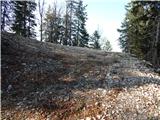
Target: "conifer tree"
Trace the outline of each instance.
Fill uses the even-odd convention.
[[[86,26],[87,14],[85,10],[86,10],[86,6],[83,5],[83,1],[81,0],[79,0],[79,2],[77,4],[75,16],[76,16],[75,22],[76,26],[76,35],[74,41],[76,42],[74,42],[76,46],[78,46],[83,47],[88,45],[89,37],[89,36],[85,27]]]
[[[121,33],[119,38],[120,44],[124,51],[127,52],[137,55],[137,57],[150,61],[152,63],[157,66],[160,65],[160,35],[159,37],[160,31],[159,23],[160,9],[160,2],[158,1],[133,1],[126,6],[127,13],[125,19],[125,20],[122,24],[121,29],[119,29],[117,30]]]
[[[67,0],[66,3],[66,11],[67,13],[66,16],[67,17],[66,21],[67,19],[66,23],[67,21],[65,28],[67,32],[66,36],[67,38],[67,42],[69,46],[73,46],[75,44],[74,41],[76,34],[76,26],[75,21],[76,17],[75,14],[76,10],[77,2],[76,0]]]
[[[108,51],[112,51],[111,43],[107,40],[106,40],[102,48],[104,50],[110,52]]]
[[[78,1],[74,0],[68,0],[66,6],[65,24],[65,28],[66,34],[65,34],[68,45],[78,46],[82,47],[87,46],[89,38],[89,36],[85,27],[86,27],[87,14],[86,11],[86,6],[83,5],[83,1],[81,0]]]
[[[63,31],[64,31],[63,28],[63,23],[62,25],[63,21],[61,15],[61,9],[58,9],[56,3],[55,3],[53,8],[52,9],[50,5],[47,11],[46,16],[44,20],[44,33],[45,41],[55,43],[60,43],[60,44],[62,43]]]
[[[91,44],[90,43],[91,48],[97,49],[101,49],[100,42],[100,37],[101,37],[98,30],[95,30],[93,34],[94,35],[92,35],[90,40]]]
[[[42,39],[43,29],[43,23],[44,9],[44,5],[45,1],[43,0],[41,3],[41,0],[39,0],[38,3],[39,12],[40,18],[40,41],[42,41],[43,37]]]
[[[13,11],[14,13],[13,18],[14,16],[14,21],[12,25],[12,30],[17,33],[15,34],[21,35],[25,37],[35,37],[34,27],[36,26],[35,20],[35,16],[33,12],[36,10],[36,3],[32,1],[12,1],[12,2],[14,6]]]
[[[63,46],[64,45],[68,45],[69,41],[69,19],[68,8],[66,7],[65,15],[64,16],[63,21],[64,31],[64,35],[62,41]]]
[[[80,0],[79,1],[74,0],[70,0],[66,1],[66,8],[65,13],[63,16],[60,8],[59,10],[56,4],[56,2],[52,8],[51,5],[46,13],[43,25],[44,25],[44,33],[45,41],[51,42],[53,43],[57,43],[65,45],[74,46],[78,46],[83,47],[88,46],[89,36],[85,27],[86,27],[87,14],[86,11],[86,6],[84,6],[82,1]]]

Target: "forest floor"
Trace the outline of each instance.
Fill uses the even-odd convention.
[[[2,33],[1,43],[2,47],[1,64],[2,75],[1,86],[1,112],[3,120],[160,120],[160,75],[154,72],[154,70],[148,62],[138,59],[132,55],[122,53],[99,51],[101,50],[93,50],[85,48],[73,47],[57,45],[50,43],[44,43],[36,40],[26,39],[22,37],[7,33]]]

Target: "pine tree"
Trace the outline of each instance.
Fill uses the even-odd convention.
[[[69,39],[69,16],[67,6],[66,8],[66,12],[63,19],[64,31],[64,37],[62,39],[62,44],[64,45],[68,45]]]
[[[24,2],[19,1],[15,1],[13,2],[14,6],[14,10],[13,8],[14,12],[14,16],[15,20],[12,27],[12,30],[16,32],[16,34],[21,35],[26,37],[26,34],[24,34],[24,30],[25,32],[26,30],[25,26],[27,26],[23,24],[26,24],[24,20],[25,19],[26,19],[23,14],[23,11],[22,10],[24,6],[23,4]]]
[[[98,31],[99,30],[95,30],[93,34],[94,35],[92,35],[90,40],[91,44],[90,43],[91,48],[97,49],[101,49],[100,42],[100,37],[101,37]]]
[[[66,23],[67,21],[65,28],[67,32],[66,36],[67,38],[67,42],[69,46],[74,46],[72,45],[76,46],[75,45],[74,39],[76,38],[76,26],[75,21],[76,17],[75,14],[76,10],[77,2],[76,0],[67,0],[66,3],[66,10],[67,14],[66,15],[67,18],[66,21],[67,19]]]
[[[102,49],[106,51],[112,51],[112,48],[110,43],[107,39],[105,43],[102,48]]]
[[[12,29],[15,33],[16,31],[16,34],[21,35],[25,37],[35,37],[34,27],[36,26],[35,19],[35,15],[33,13],[36,9],[36,3],[32,1],[12,1],[12,2],[14,6],[13,11],[14,9],[14,17],[13,15],[14,19],[15,19],[13,24],[12,25]]]
[[[27,37],[35,37],[36,36],[36,32],[35,31],[34,26],[37,26],[35,21],[35,17],[34,12],[36,9],[37,4],[36,3],[32,1],[28,1],[27,9],[28,7],[27,13],[28,11],[27,18],[27,25],[28,23],[27,28]]]
[[[121,26],[121,29],[117,29],[119,30],[117,31],[121,33],[119,38],[120,46],[123,51],[123,52],[127,52],[130,53],[129,41],[127,32],[129,24],[128,25],[127,19],[125,19]]]
[[[54,43],[60,43],[60,44],[62,43],[63,31],[64,31],[63,28],[63,21],[61,16],[61,12],[59,8],[59,11],[55,2],[53,9],[52,7],[51,9],[50,5],[46,14],[46,18],[44,20],[44,31],[45,41],[51,42]]]
[[[43,26],[45,27],[43,28],[44,34],[44,40],[48,42],[52,42],[53,38],[52,39],[53,34],[52,36],[53,30],[53,24],[52,19],[53,21],[52,9],[50,5],[49,6],[45,16]]]
[[[83,5],[83,1],[81,0],[78,1],[74,0],[68,0],[66,6],[65,24],[65,42],[66,40],[68,45],[78,46],[82,47],[87,46],[89,38],[89,36],[85,27],[87,25],[85,24],[87,19],[86,6]]]
[[[89,36],[85,27],[87,25],[85,25],[87,18],[87,13],[85,12],[86,8],[87,7],[83,5],[83,1],[82,0],[78,0],[80,1],[76,4],[78,4],[77,6],[75,15],[76,17],[75,24],[76,22],[76,36],[74,40],[76,42],[74,42],[76,46],[78,46],[83,47],[88,45],[89,37]]]
[[[159,25],[160,5],[160,2],[156,1],[153,2],[149,1],[134,1],[130,3],[126,7],[127,12],[125,20],[122,24],[121,29],[118,30],[121,34],[119,39],[121,47],[122,47],[125,52],[128,52],[134,54],[143,59],[149,60],[151,62],[155,65],[160,65],[160,40],[159,33],[160,35],[159,28],[160,30]]]
[[[84,6],[82,1],[81,0],[77,2],[76,0],[68,0],[66,3],[66,8],[65,13],[63,16],[60,8],[59,10],[56,4],[56,2],[53,7],[52,9],[50,6],[45,16],[44,23],[43,22],[44,28],[44,33],[45,41],[51,42],[54,43],[58,43],[63,45],[76,46],[84,47],[88,45],[89,38],[89,34],[87,33],[86,26],[87,15],[86,10],[86,6]]]

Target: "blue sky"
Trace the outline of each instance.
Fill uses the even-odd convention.
[[[120,28],[122,22],[125,16],[125,12],[126,13],[124,6],[130,1],[124,0],[85,0],[84,3],[89,5],[87,7],[88,19],[87,24],[87,28],[90,34],[93,33],[95,29],[99,29],[101,33],[102,37],[104,37],[108,40],[109,40],[112,46],[113,50],[113,51],[118,52],[122,51],[121,50],[118,44],[118,40],[119,34],[117,31],[118,28]]]
[[[121,21],[122,23],[125,16],[126,11],[125,10],[125,5],[130,1],[128,0],[83,0],[84,4],[84,5],[88,5],[86,9],[88,15],[88,19],[86,24],[88,32],[91,34],[96,30],[98,29],[100,31],[102,38],[105,38],[110,41],[111,45],[112,45],[113,51],[117,52],[121,52],[121,50],[118,44],[118,40],[119,34],[117,31],[118,27],[119,29],[121,25]],[[51,6],[53,4],[55,0],[45,0],[46,4],[46,8],[45,6],[46,9],[50,3]],[[63,6],[65,2],[65,0],[57,0],[57,3],[62,5],[59,6]]]

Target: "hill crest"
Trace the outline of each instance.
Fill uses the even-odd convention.
[[[151,68],[149,63],[139,60],[133,56],[124,53],[108,52],[98,50],[94,50],[86,48],[74,47],[58,45],[50,43],[46,43],[21,37],[10,33],[1,33],[2,56],[2,111],[2,119],[51,119],[55,120],[64,119],[70,120],[85,119],[127,119],[160,119],[159,107],[160,99],[160,76]]]

